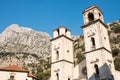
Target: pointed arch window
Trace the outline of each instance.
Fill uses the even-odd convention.
[[[90,23],[91,22],[94,21],[94,17],[93,13],[89,13],[88,15],[88,19]]]

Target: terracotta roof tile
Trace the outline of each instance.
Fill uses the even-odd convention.
[[[0,68],[0,71],[11,71],[24,72],[29,72],[29,71],[22,68],[15,65],[13,65],[8,67],[2,68]]]

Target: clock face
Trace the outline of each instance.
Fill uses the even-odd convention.
[[[91,36],[95,33],[90,29],[87,34],[89,36]]]
[[[92,25],[88,30],[87,35],[89,37],[95,35],[96,30],[95,29]]]

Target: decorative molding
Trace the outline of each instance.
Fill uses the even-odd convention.
[[[58,69],[56,70],[53,71],[55,72],[59,72],[61,70]]]
[[[91,61],[90,63],[92,64],[93,63],[99,62],[99,58],[98,60],[97,57],[95,61]]]
[[[106,60],[111,63],[112,63],[112,60],[108,60],[110,59]]]
[[[61,47],[55,47],[54,50],[57,50]]]
[[[14,76],[17,75],[13,72],[12,72],[8,74],[10,74],[10,76]]]
[[[91,37],[95,35],[95,33],[91,33],[93,34],[88,35],[88,37]]]

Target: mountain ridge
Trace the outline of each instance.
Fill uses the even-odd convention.
[[[46,53],[49,55],[50,49],[48,50],[49,49],[45,46],[49,46],[50,48],[50,38],[51,38],[49,34],[45,32],[38,32],[33,30],[29,28],[22,27],[16,24],[11,24],[13,25],[8,26],[2,34],[0,34],[0,39],[1,37],[0,42],[0,48],[3,48],[1,49],[0,50],[0,52],[6,52],[4,51],[9,52],[16,52],[14,53],[19,52],[23,51],[21,52],[23,52],[40,54],[41,53],[43,54]],[[43,51],[42,53],[42,51],[43,47],[46,52]],[[40,56],[42,55],[38,55]]]

